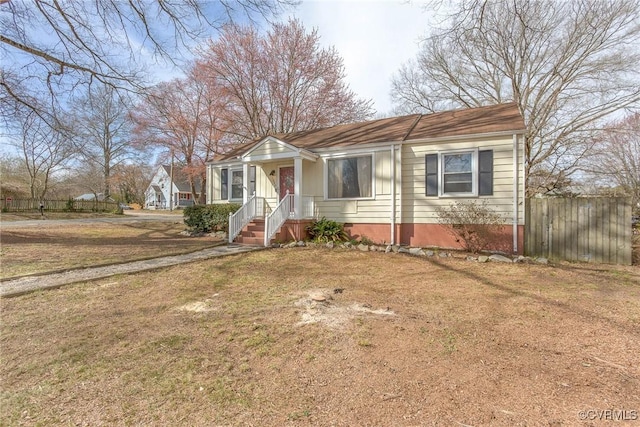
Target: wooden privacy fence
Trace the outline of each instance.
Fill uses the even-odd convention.
[[[44,211],[57,212],[69,211],[84,212],[108,212],[118,210],[118,203],[114,202],[106,201],[76,200],[71,200],[44,200]],[[3,198],[0,203],[2,212],[19,212],[38,211],[40,206],[40,200],[34,199],[25,199]]]
[[[527,200],[525,235],[525,251],[526,255],[573,261],[581,261],[630,265],[632,261],[632,207],[630,198],[594,198],[536,198]]]

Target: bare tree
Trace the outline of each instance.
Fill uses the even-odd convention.
[[[14,125],[17,133],[12,140],[22,158],[24,167],[28,175],[28,185],[31,198],[42,199],[47,195],[49,183],[53,173],[61,169],[70,160],[72,152],[69,140],[65,137],[66,132],[53,129],[31,110],[16,110]]]
[[[241,17],[252,19],[274,16],[285,6],[296,3],[291,0],[235,0],[203,1],[165,0],[161,1],[79,0],[37,0],[29,1],[8,0],[0,2],[0,45],[3,67],[0,77],[0,101],[12,100],[37,112],[41,106],[30,101],[36,93],[49,93],[49,108],[60,106],[60,96],[79,86],[99,82],[105,85],[128,90],[137,90],[145,85],[144,62],[155,60],[177,62],[181,51],[187,51],[197,42],[225,23]],[[6,114],[3,101],[1,113]]]
[[[75,106],[74,128],[76,145],[79,155],[86,166],[91,166],[101,171],[102,179],[100,191],[106,197],[110,197],[110,180],[113,168],[135,158],[140,152],[142,147],[133,145],[131,139],[133,124],[129,112],[133,105],[126,94],[118,93],[112,86],[96,85],[91,88],[87,94],[74,102]]]
[[[111,180],[112,185],[118,192],[118,199],[128,203],[136,203],[144,207],[145,197],[145,191],[152,178],[153,172],[152,168],[148,164],[141,163],[134,163],[122,164],[115,167]]]
[[[29,198],[30,192],[28,188],[29,179],[25,171],[24,165],[21,158],[17,155],[5,153],[0,153],[0,198],[4,199],[6,197],[25,198],[23,199]]]
[[[226,131],[234,133],[240,141],[274,133],[298,131],[367,119],[373,114],[371,101],[358,99],[345,83],[343,60],[333,48],[323,50],[319,46],[319,36],[316,30],[306,33],[302,24],[294,19],[285,24],[275,24],[265,36],[261,36],[254,28],[228,25],[216,41],[210,41],[206,49],[201,50],[198,68],[203,69],[202,73],[210,77],[210,83],[227,102],[226,114],[229,124]]]
[[[196,183],[200,181],[200,189],[205,188],[205,175],[206,162],[212,159],[214,153],[221,152],[224,141],[220,117],[225,107],[223,101],[203,80],[202,76],[194,69],[187,78],[174,80],[157,85],[131,113],[135,124],[135,137],[138,144],[148,144],[163,147],[183,165],[182,170],[189,178],[192,193],[195,201],[198,193]],[[200,191],[200,202],[204,202],[204,192]]]
[[[597,136],[594,153],[587,160],[583,166],[584,170],[594,182],[603,187],[613,187],[617,194],[631,196],[636,210],[640,210],[640,158],[640,114],[636,113],[628,116],[621,120],[612,122]]]
[[[565,180],[579,169],[579,163],[590,150],[593,132],[611,114],[626,108],[637,108],[640,98],[640,9],[636,0],[579,0],[568,2],[543,1],[468,0],[456,3],[457,11],[448,16],[443,27],[427,38],[417,59],[403,66],[393,80],[393,98],[399,112],[432,111],[454,107],[471,107],[513,101],[518,104],[528,127],[525,144],[526,176],[538,173],[537,182],[542,182],[544,187],[553,188],[559,180]],[[528,188],[529,193],[536,192],[537,188]]]

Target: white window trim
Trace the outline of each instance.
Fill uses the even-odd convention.
[[[461,198],[478,197],[478,179],[479,175],[478,164],[478,148],[473,149],[464,149],[441,152],[438,153],[438,193],[440,198]],[[472,153],[472,159],[471,171],[472,179],[472,192],[445,193],[444,188],[444,159],[446,155],[455,155],[464,154],[467,153]]]
[[[324,200],[329,201],[363,200],[375,200],[376,191],[375,182],[376,184],[375,173],[376,157],[374,152],[368,151],[368,152],[344,154],[338,155],[323,156],[324,162],[323,168],[324,170]],[[328,166],[329,160],[337,160],[349,158],[365,157],[366,156],[371,156],[371,197],[353,197],[329,198],[328,193],[328,179],[329,175],[328,170]]]
[[[244,177],[243,168],[241,167],[237,167],[233,168],[229,167],[228,170],[228,184],[227,182],[228,199],[226,199],[230,202],[242,202],[243,198],[242,196],[238,198],[232,198],[233,178],[233,172],[241,172],[243,177],[243,188],[244,186]]]

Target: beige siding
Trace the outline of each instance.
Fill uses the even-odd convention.
[[[403,184],[402,199],[402,223],[437,223],[437,215],[434,209],[438,206],[447,206],[457,200],[488,200],[492,208],[500,213],[507,219],[507,223],[511,223],[513,216],[514,173],[513,166],[513,140],[511,135],[499,138],[473,139],[468,141],[434,144],[408,144],[403,147],[402,158],[402,180]],[[493,195],[473,198],[443,197],[426,197],[425,158],[426,154],[434,154],[442,152],[477,148],[483,150],[492,149],[494,158],[494,178]],[[524,224],[524,219],[522,155],[522,143],[520,137],[518,161],[520,170],[518,191],[519,195],[518,224]]]
[[[253,158],[256,157],[267,156],[271,156],[277,154],[290,153],[294,152],[288,147],[278,143],[274,141],[269,140],[262,144],[257,147],[249,153],[249,156]]]
[[[492,149],[494,157],[494,195],[474,198],[473,200],[489,199],[492,208],[501,213],[510,224],[513,217],[513,136],[506,136],[442,143],[424,143],[406,144],[396,147],[396,210],[395,223],[437,223],[435,207],[446,206],[455,201],[465,199],[446,197],[427,197],[425,185],[425,155],[455,150]],[[315,162],[302,160],[302,196],[314,196],[317,217],[324,216],[344,223],[367,223],[390,224],[392,211],[392,156],[390,148],[374,152],[374,197],[370,200],[325,200],[325,165],[328,159],[322,156]],[[278,171],[280,167],[294,165],[293,159],[282,159],[256,164],[256,193],[267,200],[267,211],[278,204]],[[209,203],[220,203],[220,167],[209,166],[208,198]],[[524,224],[524,197],[523,144],[520,136],[518,159],[519,175],[519,196],[518,223]],[[284,152],[289,149],[278,144],[269,142],[258,148],[264,155],[268,150]],[[275,176],[270,176],[270,171],[276,171]]]

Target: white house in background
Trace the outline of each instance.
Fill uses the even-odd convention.
[[[239,203],[244,206],[230,218],[229,236],[238,242],[269,245],[272,240],[300,240],[306,236],[305,226],[315,219],[325,217],[342,223],[352,238],[366,237],[375,242],[421,246],[460,247],[460,243],[438,222],[437,207],[446,207],[454,201],[484,201],[505,219],[505,225],[496,231],[491,248],[522,253],[524,229],[524,145],[525,123],[515,103],[478,108],[395,117],[286,134],[267,135],[250,143],[243,144],[230,152],[216,157],[207,167],[207,203]]]
[[[178,209],[193,205],[194,201],[189,182],[186,176],[182,173],[178,167],[173,167],[173,178],[171,172],[171,167],[167,165],[161,165],[158,168],[145,192],[145,209]],[[199,183],[196,182],[196,187],[197,197],[201,191]]]

